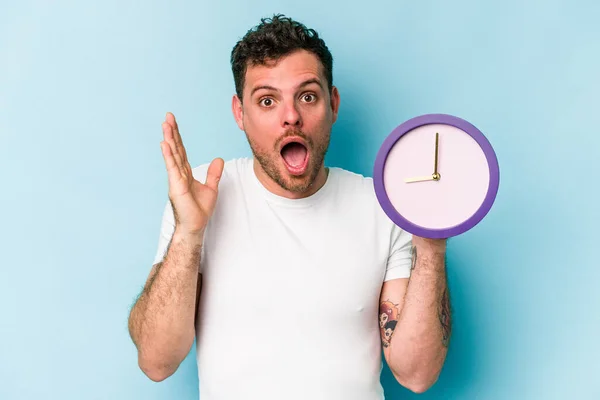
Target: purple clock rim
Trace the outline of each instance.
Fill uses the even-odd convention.
[[[383,142],[379,150],[374,164],[373,177],[376,196],[383,210],[396,225],[415,235],[428,238],[448,238],[459,235],[471,229],[481,221],[489,212],[496,198],[499,186],[499,163],[495,152],[489,141],[481,131],[472,124],[465,120],[458,117],[446,114],[425,114],[408,120],[396,127]],[[453,126],[464,131],[472,137],[482,149],[487,160],[490,170],[490,179],[488,189],[485,197],[477,211],[469,218],[463,222],[449,228],[437,229],[426,228],[415,224],[403,217],[394,207],[388,197],[383,180],[385,163],[390,151],[399,139],[405,134],[418,127],[432,124],[443,124]]]

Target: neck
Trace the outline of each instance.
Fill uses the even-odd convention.
[[[316,193],[326,183],[328,175],[328,169],[322,164],[317,175],[313,183],[309,186],[307,190],[301,192],[289,191],[282,187],[269,176],[263,169],[258,161],[254,158],[253,167],[256,176],[259,181],[267,190],[276,195],[291,199],[298,199],[310,196]]]

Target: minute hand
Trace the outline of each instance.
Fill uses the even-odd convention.
[[[439,134],[440,133],[436,132],[435,146],[434,161],[434,167],[433,178],[434,180],[438,180],[440,179],[440,175],[438,172],[438,163],[439,143]]]

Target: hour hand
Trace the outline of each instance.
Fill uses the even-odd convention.
[[[429,175],[431,176],[418,177],[406,178],[405,181],[407,183],[417,182],[426,181],[435,180],[435,176],[433,175]]]

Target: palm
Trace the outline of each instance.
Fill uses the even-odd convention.
[[[217,192],[211,188],[206,185],[196,180],[194,180],[192,184],[192,193],[198,204],[204,211],[209,212],[209,210],[213,210],[216,202],[217,196]],[[207,216],[210,217],[210,215]]]
[[[206,224],[208,219],[212,216],[216,202],[217,196],[217,192],[210,187],[194,179],[191,186],[191,192],[194,199],[198,207],[199,214],[198,219],[204,224]]]
[[[161,145],[167,169],[169,184],[169,197],[173,206],[176,222],[179,228],[191,233],[197,233],[203,230],[212,214],[216,203],[218,188],[218,184],[223,168],[223,160],[215,159],[208,168],[206,183],[202,183],[195,179],[190,166],[187,160],[187,156],[173,115],[169,113],[166,121],[163,125],[165,140]]]

